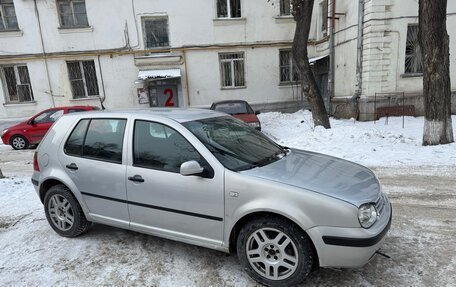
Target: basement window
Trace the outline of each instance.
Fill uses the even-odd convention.
[[[222,88],[232,88],[245,87],[245,82],[244,59],[244,52],[239,52],[237,53],[223,53],[219,54],[220,67],[221,71],[221,84]]]
[[[217,17],[220,18],[240,18],[241,16],[241,0],[217,0]]]
[[[0,32],[5,31],[16,31],[19,29],[14,5],[13,0],[0,0]]]
[[[96,72],[94,60],[90,61],[75,61],[67,62],[67,66],[68,70],[69,78],[71,85],[72,94],[74,99],[89,98],[87,97],[99,96],[99,90]]]
[[[321,33],[322,37],[326,37],[328,32],[328,1],[326,0],[320,3],[321,26]]]
[[[11,66],[5,66],[1,68],[2,74],[2,78],[4,85],[6,93],[6,103],[18,103],[31,102],[34,100],[33,95],[28,69],[26,65],[13,65]]]
[[[72,28],[87,27],[89,26],[88,21],[86,9],[86,5],[84,0],[58,0],[57,2],[58,6],[60,22],[62,28]]]
[[[418,25],[414,24],[410,24],[412,25],[408,25],[406,45],[405,56],[405,74],[419,74],[423,73],[422,56],[421,48],[419,42],[418,38],[418,34],[419,30]]]

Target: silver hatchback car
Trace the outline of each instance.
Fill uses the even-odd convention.
[[[60,235],[70,237],[77,236],[87,231],[93,222],[110,225],[227,252],[237,252],[241,264],[252,278],[263,284],[271,286],[292,286],[300,283],[316,267],[359,267],[367,263],[379,249],[391,224],[392,210],[377,178],[369,169],[354,163],[321,154],[280,146],[258,131],[230,116],[214,111],[190,109],[149,109],[145,110],[105,111],[67,115],[58,120],[49,131],[35,153],[33,183],[40,198],[49,224]]]

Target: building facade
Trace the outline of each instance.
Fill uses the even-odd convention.
[[[0,118],[29,116],[49,107],[67,105],[103,105],[108,108],[148,106],[209,107],[213,101],[232,99],[248,100],[258,110],[293,111],[305,106],[290,52],[295,29],[290,0],[198,0],[190,1],[142,0],[125,1],[119,0],[0,0]],[[407,106],[409,112],[418,115],[423,114],[422,93],[422,69],[419,44],[417,38],[418,0],[315,0],[308,51],[316,79],[331,114],[340,117],[357,117],[363,121],[378,117],[378,110],[385,107]],[[448,30],[451,40],[456,32],[450,28],[456,24],[456,2],[448,1]],[[456,89],[456,57],[451,55],[452,87]],[[450,41],[452,55],[456,48],[454,41]],[[331,42],[330,31],[334,31]]]
[[[294,31],[294,22],[290,14],[289,1],[280,1],[288,5],[276,5],[263,0],[197,0],[193,1],[139,0],[128,1],[116,0],[104,1],[96,0],[38,0],[34,1],[0,0],[0,118],[28,116],[49,107],[67,105],[100,105],[101,100],[106,108],[149,106],[185,106],[208,107],[213,101],[229,99],[245,99],[260,109],[280,108],[284,110],[297,110],[301,105],[299,87],[293,80],[290,49]]]
[[[418,0],[362,0],[358,1],[350,0],[315,1],[311,36],[312,40],[309,46],[309,54],[313,57],[324,57],[330,54],[330,47],[331,43],[328,32],[333,22],[334,30],[333,57],[334,91],[331,97],[331,113],[338,117],[357,117],[361,120],[372,120],[386,113],[398,114],[423,115],[423,102],[422,98],[423,84],[423,67],[421,63],[421,51],[418,40]],[[451,40],[456,38],[456,30],[452,29],[456,24],[456,1],[448,1],[447,13],[447,29],[450,39],[450,71],[452,90],[456,92],[456,42]],[[452,102],[452,111],[456,113],[456,98],[453,93]],[[326,70],[330,74],[330,64]],[[361,40],[358,47],[358,37]]]

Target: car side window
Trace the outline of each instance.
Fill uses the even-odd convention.
[[[71,155],[78,156],[82,156],[82,148],[84,143],[84,139],[88,125],[90,121],[90,120],[86,119],[88,120],[81,120],[77,125],[72,132],[65,145],[64,149],[66,154]]]
[[[124,133],[126,124],[126,120],[118,119],[92,119],[89,124],[89,125],[84,142],[83,149],[83,157],[87,157],[117,163],[122,163],[122,153]]]
[[[34,118],[34,120],[33,120],[35,124],[48,123],[52,123],[54,122],[64,114],[64,111],[62,110],[52,110],[43,113]]]
[[[70,135],[65,145],[64,150],[67,155],[83,157],[116,163],[122,163],[122,157],[123,141],[126,123],[126,119],[84,119],[78,123]]]
[[[198,152],[183,136],[173,129],[162,124],[138,120],[135,122],[133,152],[133,164],[136,166],[165,171],[170,172],[179,173],[181,164],[187,161],[194,160],[200,162],[203,160]]]

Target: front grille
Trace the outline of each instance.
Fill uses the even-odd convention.
[[[381,193],[379,197],[375,203],[375,206],[379,215],[382,215],[386,204],[386,200],[385,197],[383,193]]]

